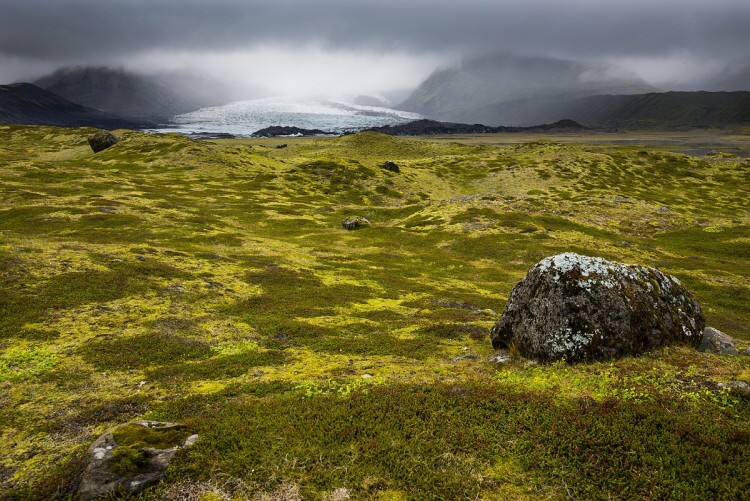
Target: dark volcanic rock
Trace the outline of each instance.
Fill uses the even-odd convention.
[[[686,343],[697,347],[702,338],[705,321],[699,304],[678,280],[654,268],[624,265],[571,253],[565,253],[543,259],[530,270],[525,278],[514,287],[502,316],[491,331],[492,346],[497,349],[514,346],[522,355],[545,361],[564,359],[571,361],[602,359],[638,354],[652,348],[673,343]]]
[[[735,346],[732,338],[728,335],[712,327],[707,327],[704,332],[703,337],[699,346],[698,351],[714,353],[721,355],[739,355],[739,352]]]
[[[371,225],[370,221],[363,217],[346,218],[342,223],[342,227],[349,231],[358,229]]]
[[[481,124],[467,124],[435,121],[435,120],[422,119],[398,125],[389,125],[367,129],[368,130],[396,136],[444,135],[465,134],[476,134],[514,132],[578,132],[590,130],[572,120],[566,119],[550,124],[537,125],[528,127],[494,127]]]
[[[115,136],[110,133],[106,131],[100,131],[88,137],[88,142],[95,154],[106,149],[112,146],[118,142],[118,140]]]
[[[381,165],[381,168],[396,173],[400,173],[400,169],[398,165],[395,163],[391,161],[386,161],[385,163]]]
[[[318,129],[309,129],[287,126],[271,126],[254,132],[251,136],[254,137],[266,137],[289,136],[303,136],[326,135],[332,134],[330,132],[326,132]]]
[[[398,136],[411,135],[458,134],[466,134],[489,133],[497,132],[497,128],[478,124],[473,125],[456,123],[443,122],[425,119],[422,119],[399,125],[388,125],[380,127],[376,127],[368,130]]]
[[[174,433],[186,429],[180,424],[144,420],[121,425],[99,437],[88,449],[88,464],[85,469],[77,493],[79,499],[87,500],[125,493],[134,494],[158,483],[162,478],[172,457],[178,449],[193,445],[199,436],[186,433]],[[126,432],[134,437],[135,444],[117,444],[118,431]],[[176,438],[176,443],[163,443]],[[155,440],[154,444],[149,444],[149,440]]]

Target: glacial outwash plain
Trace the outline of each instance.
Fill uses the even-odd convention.
[[[542,258],[566,251],[657,268],[678,278],[699,300],[708,324],[734,337],[740,354],[750,347],[750,130],[535,135],[515,134],[404,138],[366,132],[334,138],[194,140],[180,135],[114,131],[120,142],[95,155],[86,140],[95,130],[39,126],[0,126],[0,499],[69,499],[74,497],[89,446],[107,429],[140,419],[181,423],[199,437],[193,446],[176,451],[162,483],[143,492],[137,499],[199,500],[242,499],[750,499],[750,397],[719,383],[750,382],[750,355],[722,356],[675,345],[614,361],[541,364],[510,351],[511,362],[495,363],[489,334],[515,284]],[[371,223],[352,232],[342,228],[342,221],[359,216]],[[118,469],[136,471],[142,458],[122,456]],[[399,173],[380,168],[387,160],[398,165]]]

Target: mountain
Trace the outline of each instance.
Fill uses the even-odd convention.
[[[76,104],[30,83],[18,83],[9,85],[0,85],[0,124],[14,124],[47,125],[70,127],[90,126],[108,129],[125,128],[137,128],[143,125],[96,109],[90,108]]]
[[[155,78],[129,72],[122,69],[114,69],[103,67],[78,67],[61,69],[34,82],[38,86],[74,102],[127,117],[146,117],[150,119],[167,118],[177,114],[194,110],[201,106],[177,94],[167,85]]]
[[[562,99],[552,100],[547,99],[514,101],[487,107],[479,114],[485,118],[501,116],[508,117],[529,117],[540,123],[547,123],[566,118],[574,120],[586,126],[611,129],[623,128],[638,129],[667,129],[697,127],[719,127],[727,125],[750,123],[750,92],[745,91],[731,92],[700,92],[678,92],[652,93],[633,95],[598,95],[566,100]]]
[[[536,100],[542,99],[552,102],[602,94],[636,94],[655,90],[633,74],[611,65],[587,63],[544,57],[517,56],[504,54],[486,56],[465,60],[456,68],[438,70],[428,77],[398,108],[418,113],[434,119],[468,123],[482,122],[492,125],[531,125],[541,120],[517,112],[511,117],[500,115],[489,117],[483,112],[487,107],[515,101]]]
[[[422,119],[403,124],[375,127],[366,130],[398,136],[442,135],[499,133],[510,132],[548,132],[552,133],[559,132],[583,132],[589,129],[572,120],[565,119],[549,124],[536,125],[527,127],[492,127],[480,124],[468,124],[444,122],[426,119]]]

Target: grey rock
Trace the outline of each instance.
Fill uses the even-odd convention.
[[[745,351],[745,355],[746,355],[750,356],[750,347],[748,347]]]
[[[530,270],[525,278],[514,287],[501,317],[490,332],[494,349],[515,347],[522,356],[544,361],[563,359],[570,361],[606,359],[641,353],[649,349],[673,343],[683,343],[696,346],[700,343],[705,322],[700,305],[677,279],[654,268],[613,263],[600,258],[588,257],[572,253],[565,253],[543,259]]]
[[[370,221],[363,217],[348,218],[342,222],[342,227],[349,231],[350,231],[362,228],[371,225]]]
[[[503,364],[508,363],[512,361],[511,357],[508,354],[504,353],[499,353],[489,359],[489,362],[494,363]]]
[[[118,140],[115,136],[110,133],[106,131],[100,131],[88,137],[88,142],[94,153],[97,153],[106,149],[116,144]]]
[[[707,327],[704,332],[701,342],[698,348],[699,351],[704,352],[713,353],[721,355],[739,355],[739,352],[735,346],[732,338],[728,335],[712,327]]]
[[[122,445],[117,444],[114,435],[116,431],[124,426],[142,426],[157,431],[167,431],[184,428],[185,426],[175,423],[142,420],[120,425],[99,437],[88,449],[88,463],[84,471],[77,493],[78,499],[89,500],[122,493],[131,494],[136,494],[148,487],[155,485],[161,481],[172,457],[179,449],[191,446],[198,440],[198,435],[191,435],[182,442],[166,449],[160,449],[143,446],[138,451],[146,461],[145,465],[134,474],[129,476],[120,475],[110,470],[116,450]]]
[[[743,381],[730,381],[728,382],[717,383],[719,388],[726,388],[733,392],[745,395],[750,395],[750,384]]]
[[[451,362],[456,362],[464,360],[473,360],[477,358],[477,356],[473,354],[466,354],[458,356],[451,358]]]
[[[400,173],[400,170],[399,166],[395,163],[391,161],[387,161],[381,165],[381,169],[382,168],[391,172],[398,173]]]

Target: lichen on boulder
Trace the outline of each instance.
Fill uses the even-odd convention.
[[[655,268],[614,263],[601,258],[584,256],[573,253],[565,253],[545,258],[536,264],[512,291],[503,314],[490,332],[494,349],[514,347],[522,356],[545,361],[564,359],[568,361],[600,360],[638,354],[656,347],[676,343],[698,346],[702,339],[705,322],[699,303],[679,281]]]

